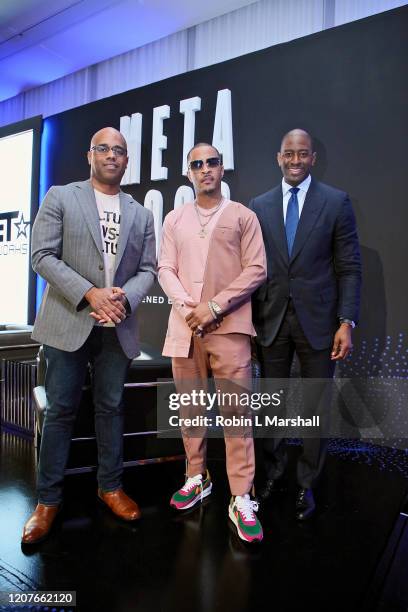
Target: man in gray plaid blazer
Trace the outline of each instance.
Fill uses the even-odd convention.
[[[123,423],[122,402],[123,388],[131,359],[139,355],[138,332],[136,315],[138,305],[147,293],[155,277],[155,241],[153,214],[120,190],[120,184],[128,162],[126,141],[116,129],[104,128],[93,136],[88,157],[91,173],[90,180],[50,188],[38,212],[32,231],[32,266],[48,282],[33,331],[33,338],[43,344],[47,364],[46,381],[47,408],[43,428],[38,471],[38,505],[23,529],[22,544],[36,544],[47,536],[61,505],[63,477],[68,456],[73,426],[88,366],[91,362],[96,435],[98,450],[98,496],[114,514],[125,520],[135,520],[141,515],[138,505],[124,493],[121,487],[123,464]]]

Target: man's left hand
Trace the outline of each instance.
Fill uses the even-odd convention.
[[[113,287],[112,290],[111,302],[119,301],[126,308],[128,301],[125,293],[123,293],[117,290],[117,288]]]
[[[331,360],[341,360],[345,359],[350,352],[353,347],[352,340],[352,331],[351,326],[346,323],[340,324],[340,326],[335,335],[333,345],[331,356]]]
[[[196,331],[197,327],[200,327],[204,330],[209,323],[214,322],[214,319],[206,301],[198,304],[186,317],[186,321],[192,331]]]
[[[214,320],[207,325],[204,330],[203,334],[206,335],[216,330],[220,327],[221,323],[221,319],[216,320],[218,321]]]
[[[127,299],[124,291],[120,288],[116,287],[112,287],[112,293],[110,299],[113,302],[117,301],[121,303],[126,308]],[[107,323],[109,321],[105,317],[99,314],[95,311],[92,311],[89,315],[101,324]],[[116,323],[117,326],[120,323]]]

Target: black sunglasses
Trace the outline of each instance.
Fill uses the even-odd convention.
[[[204,164],[209,168],[214,168],[219,166],[223,163],[220,157],[212,157],[205,160],[197,159],[199,160],[193,160],[189,162],[189,168],[193,171],[197,171],[202,169],[204,165]]]

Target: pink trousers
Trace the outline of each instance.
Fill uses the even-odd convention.
[[[248,393],[251,386],[251,358],[250,337],[244,334],[234,333],[222,335],[209,333],[202,338],[193,336],[188,357],[172,357],[173,375],[178,393],[189,393],[193,388],[207,390],[207,380],[213,375],[217,389],[226,392],[239,389]],[[232,496],[241,495],[249,492],[254,484],[255,460],[252,428],[246,425],[241,428],[224,428],[224,435],[226,451],[226,468]],[[190,477],[206,471],[207,440],[205,427],[182,428],[183,441],[188,463],[187,474]],[[248,408],[243,409],[238,406],[226,409],[219,406],[219,413],[228,417],[234,415],[243,417],[248,416]],[[180,409],[180,417],[206,414],[205,408],[201,409],[186,407]]]

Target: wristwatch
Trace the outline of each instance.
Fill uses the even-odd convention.
[[[220,306],[215,302],[213,301],[209,301],[208,304],[208,306],[214,318],[214,319],[218,319],[218,318],[221,314],[222,310]]]
[[[350,325],[353,330],[356,326],[355,322],[353,320],[346,318],[340,318],[340,324],[346,323],[346,324]]]

